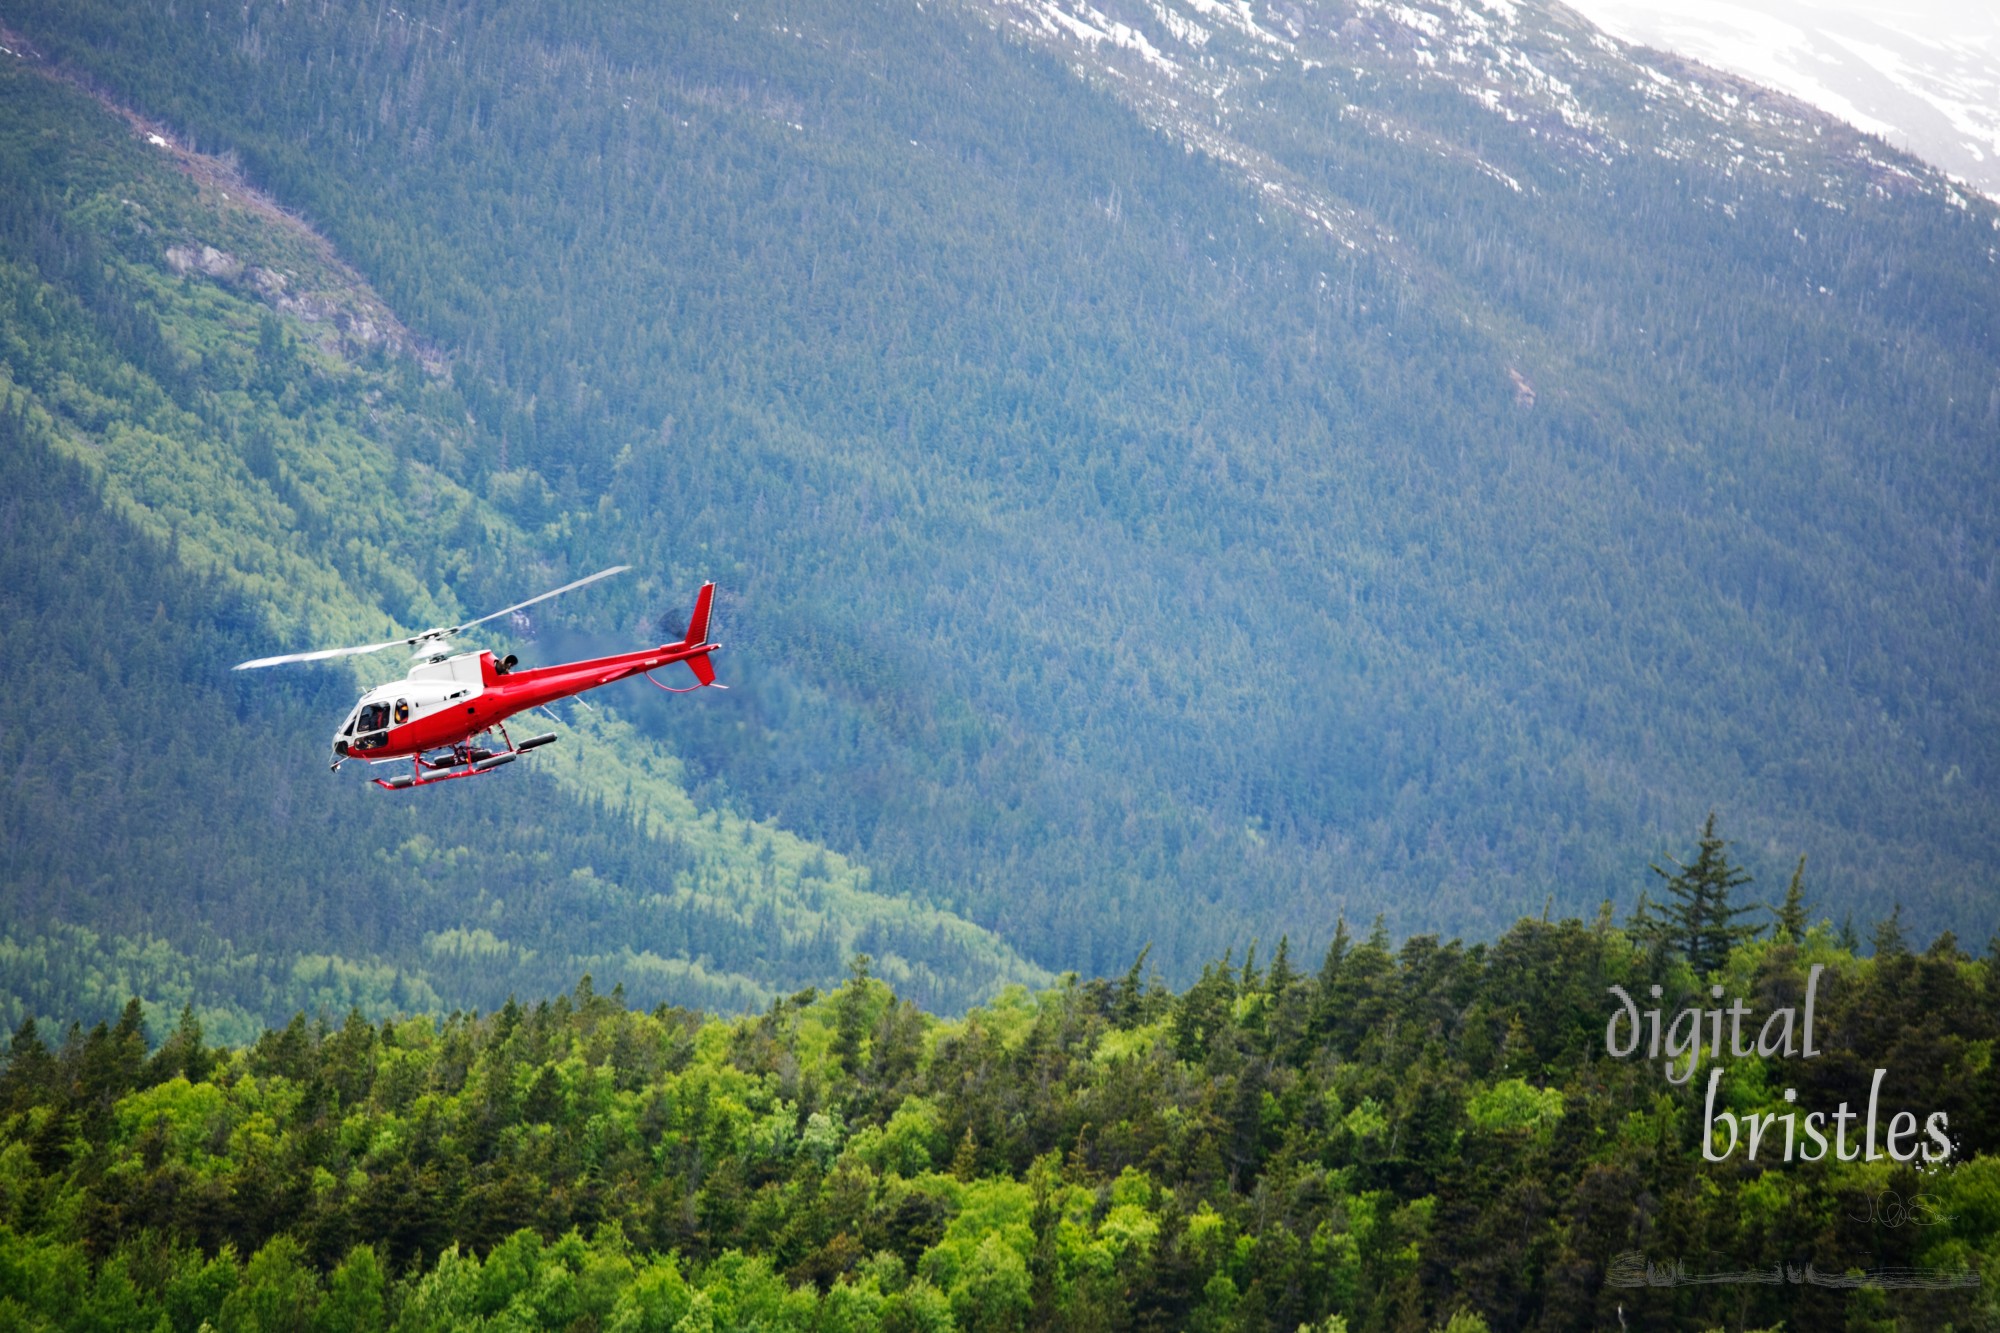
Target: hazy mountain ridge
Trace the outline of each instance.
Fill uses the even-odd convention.
[[[1646,152],[1733,176],[1739,170],[1816,191],[1829,208],[1857,194],[1916,193],[1966,207],[1966,195],[1942,172],[1896,151],[1787,93],[1665,52],[1637,48],[1607,35],[1564,5],[1511,0],[1336,0],[1294,3],[1206,0],[1108,0],[965,0],[967,8],[1073,60],[1157,128],[1237,169],[1273,203],[1326,228],[1345,242],[1393,251],[1394,237],[1283,164],[1283,144],[1298,132],[1269,115],[1259,94],[1270,81],[1297,77],[1317,83],[1362,130],[1476,170],[1516,191],[1539,189],[1481,156],[1475,144],[1351,100],[1376,79],[1396,76],[1417,92],[1455,92],[1502,122],[1487,131],[1516,150],[1527,140],[1573,171]],[[1721,209],[1742,204],[1741,193],[1708,202]]]
[[[311,213],[423,335],[460,351],[472,438],[438,467],[571,563],[632,559],[669,584],[714,572],[734,591],[730,709],[630,710],[685,755],[699,783],[858,857],[891,891],[947,900],[1052,966],[1120,969],[1147,938],[1175,976],[1251,934],[1323,937],[1336,912],[1391,911],[1394,926],[1483,933],[1542,903],[1621,895],[1715,803],[1768,880],[1808,851],[1833,909],[1879,915],[1907,891],[1913,919],[1980,933],[1992,920],[1994,490],[1982,450],[1994,412],[1992,217],[1890,172],[1839,197],[1774,156],[1810,142],[1802,120],[1727,142],[1727,88],[1675,94],[1552,11],[1301,10],[1296,37],[1262,10],[1165,10],[1210,35],[1177,37],[1151,9],[1120,17],[1152,50],[1055,28],[1043,53],[989,29],[995,11],[861,4],[673,11],[290,8],[181,24],[152,9],[26,7],[43,39]],[[1213,155],[1130,105],[1227,77]],[[1230,152],[1296,202],[1288,221]],[[622,624],[648,613],[633,594],[606,594]]]
[[[1993,198],[2000,187],[2000,17],[1977,7],[1945,4],[1887,9],[1862,3],[1803,3],[1799,0],[1711,0],[1666,8],[1617,0],[1588,0],[1580,6],[1597,22],[1628,41],[1675,52],[1793,94],[1855,126],[1921,156]]]

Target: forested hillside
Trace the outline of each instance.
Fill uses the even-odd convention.
[[[870,890],[960,912],[1041,966],[1115,974],[1148,942],[1173,981],[1251,937],[1326,940],[1337,913],[1489,936],[1526,909],[1591,904],[1719,806],[1766,891],[1806,851],[1831,909],[1987,937],[2000,881],[1994,433],[1999,429],[1997,219],[1879,146],[1685,73],[1593,64],[1591,36],[1560,10],[1529,5],[1466,66],[1423,24],[1372,4],[1281,6],[1170,57],[1214,81],[1140,85],[1112,39],[1027,39],[998,8],[904,3],[255,5],[214,10],[103,0],[13,0],[5,15],[53,66],[110,92],[316,223],[450,375],[384,364],[382,415],[360,405],[319,447],[328,474],[379,468],[360,512],[331,503],[319,582],[277,563],[239,586],[276,650],[548,587],[525,572],[635,563],[646,582],[604,592],[584,629],[627,636],[705,576],[725,585],[732,696],[616,703],[651,743],[633,762],[676,763],[719,818],[771,820],[867,872]],[[167,249],[202,237],[126,229],[110,188],[74,225],[112,235],[165,300],[239,303],[236,360],[247,364],[259,298],[201,270],[169,280]],[[125,492],[201,571],[215,497]],[[238,705],[306,770],[319,742],[277,693]],[[79,442],[103,433],[83,404],[50,408]],[[365,817],[432,823],[460,796]],[[317,381],[284,365],[267,373],[278,399]],[[1164,33],[1167,8],[1111,17]],[[42,172],[31,135],[7,179]],[[31,339],[8,355],[17,382],[41,350]]]
[[[1880,1112],[1949,1117],[1947,1160],[1774,1160],[1775,1129],[1758,1161],[1701,1162],[1704,1076],[1670,1085],[1654,1061],[1606,1055],[1607,986],[1663,985],[1669,1007],[1710,1003],[1685,962],[1637,947],[1608,921],[1526,921],[1487,944],[1340,936],[1310,967],[1287,951],[1212,965],[1177,996],[1141,975],[1007,994],[955,1022],[929,1017],[864,970],[828,996],[805,991],[731,1022],[664,1007],[648,1014],[594,987],[472,1018],[295,1023],[223,1051],[190,1018],[148,1033],[138,1009],[88,1032],[16,1031],[0,1086],[0,1322],[23,1329],[608,1330],[1176,1330],[1383,1333],[1633,1329],[1972,1330],[1999,1328],[2000,1180],[1994,958],[1969,959],[1946,937],[1916,955],[1886,928],[1864,961],[1818,932],[1738,949],[1713,979],[1763,1017],[1816,991],[1816,1057],[1729,1058],[1719,1108],[1744,1117],[1861,1106],[1882,1068]],[[1673,1285],[1721,1272],[1766,1280]]]
[[[581,712],[535,776],[454,784],[419,805],[326,774],[325,740],[357,688],[350,672],[318,668],[240,677],[229,670],[291,627],[336,641],[381,634],[384,608],[406,624],[456,618],[452,592],[488,607],[563,569],[534,558],[518,531],[427,463],[464,433],[463,403],[377,328],[370,348],[353,314],[369,307],[300,232],[227,201],[227,181],[197,184],[82,94],[14,66],[0,69],[0,178],[0,499],[0,633],[11,678],[0,712],[0,1017],[110,1014],[135,992],[160,1014],[192,1001],[214,1033],[241,1040],[298,1008],[379,1013],[499,1006],[514,990],[563,988],[590,967],[624,980],[633,996],[729,1010],[758,1007],[806,979],[836,982],[854,948],[869,948],[923,1003],[956,1010],[1007,982],[1045,975],[964,920],[870,891],[864,871],[775,827],[696,805],[675,763],[642,755],[619,725]],[[314,321],[260,300],[259,285],[320,305]],[[170,267],[186,242],[232,281]]]

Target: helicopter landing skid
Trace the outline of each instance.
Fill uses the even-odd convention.
[[[510,763],[528,751],[558,740],[557,733],[548,733],[528,738],[516,745],[503,726],[498,729],[507,748],[498,750],[466,744],[455,746],[445,755],[434,759],[417,756],[411,758],[412,772],[405,776],[370,779],[374,784],[386,790],[401,790],[490,773]]]

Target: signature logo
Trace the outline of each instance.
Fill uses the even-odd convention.
[[[1849,1215],[1851,1220],[1893,1228],[1909,1225],[1921,1227],[1936,1225],[1954,1220],[1954,1215],[1943,1212],[1937,1196],[1923,1193],[1914,1194],[1906,1201],[1894,1190],[1868,1198],[1868,1211],[1866,1216]]]
[[[1607,1285],[1624,1288],[1730,1284],[1805,1285],[1839,1289],[1874,1288],[1948,1289],[1981,1286],[1983,1277],[1975,1270],[1892,1268],[1835,1274],[1819,1273],[1810,1261],[1802,1267],[1779,1263],[1765,1269],[1690,1273],[1684,1261],[1677,1259],[1655,1264],[1641,1251],[1627,1251],[1613,1258],[1607,1274]]]

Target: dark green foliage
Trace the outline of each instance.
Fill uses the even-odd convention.
[[[1501,1331],[1635,1327],[1840,1328],[1865,1311],[1892,1327],[1984,1329],[2000,1317],[1990,1287],[1867,1293],[1791,1284],[1618,1289],[1605,1282],[1614,1258],[1634,1251],[1695,1270],[1985,1268],[2000,1261],[1995,974],[1949,940],[1862,960],[1832,948],[1825,932],[1737,948],[1717,975],[1756,1006],[1799,1002],[1809,967],[1819,963],[1818,1057],[1731,1060],[1728,1099],[1736,1113],[1864,1100],[1874,1067],[1892,1071],[1884,1108],[1946,1113],[1955,1147],[1944,1169],[1855,1162],[1701,1164],[1699,1092],[1603,1052],[1605,986],[1667,982],[1669,1005],[1708,1002],[1689,972],[1651,973],[1649,954],[1617,931],[1568,920],[1521,922],[1490,946],[1374,938],[1333,961],[1334,983],[1374,994],[1374,1018],[1341,1038],[1272,1044],[1288,996],[1321,1001],[1318,979],[1255,977],[1225,960],[1143,1029],[1118,1022],[1114,989],[1068,980],[1033,997],[1018,989],[954,1022],[917,1013],[861,968],[831,995],[802,994],[735,1021],[630,1009],[587,979],[552,1003],[383,1024],[290,1022],[185,1079],[166,1056],[201,1044],[186,1023],[151,1062],[132,1060],[112,1028],[74,1033],[54,1052],[24,1030],[0,1074],[0,1314],[11,1327],[179,1328],[464,1329],[503,1319],[554,1328],[670,1328],[702,1309],[720,1326],[780,1330],[1104,1328],[1318,1329],[1337,1316],[1352,1333],[1425,1333],[1460,1313]],[[1889,1192],[1921,1209],[1924,1225],[1857,1224]]]
[[[1902,922],[1902,908],[1899,902],[1894,906],[1891,915],[1877,923],[1872,939],[1875,955],[1882,956],[1908,952]]]
[[[1806,857],[1801,855],[1789,882],[1783,903],[1776,911],[1775,933],[1778,940],[1796,943],[1804,939],[1808,923],[1808,913],[1804,901],[1803,874]]]
[[[1760,909],[1753,903],[1731,901],[1733,891],[1753,881],[1752,876],[1728,859],[1728,842],[1715,832],[1716,815],[1711,811],[1702,827],[1695,859],[1687,864],[1671,858],[1672,873],[1656,864],[1649,868],[1664,884],[1666,900],[1656,911],[1643,892],[1635,915],[1634,933],[1648,943],[1680,951],[1698,977],[1720,969],[1734,946],[1761,933],[1761,927],[1738,923],[1737,919]]]

